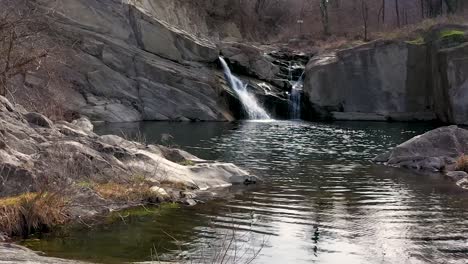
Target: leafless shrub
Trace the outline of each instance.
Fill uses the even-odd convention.
[[[64,64],[62,50],[63,43],[58,38],[54,38],[49,21],[45,18],[55,10],[40,10],[25,0],[2,0],[0,4],[0,95],[6,96],[13,102],[22,104],[28,110],[42,113],[54,120],[63,120],[69,113],[65,109],[66,96],[60,92],[67,84],[56,70],[56,65]]]

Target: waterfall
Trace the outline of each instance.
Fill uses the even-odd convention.
[[[291,119],[296,120],[300,120],[301,118],[301,97],[303,86],[303,77],[301,74],[301,77],[297,81],[293,83],[290,98],[291,105],[290,114]]]
[[[229,67],[223,57],[219,57],[221,63],[224,70],[225,77],[229,84],[231,88],[235,91],[238,96],[248,115],[249,119],[262,120],[271,119],[267,112],[259,105],[256,99],[253,94],[249,93],[247,89],[247,84],[245,84],[237,77],[233,75]]]

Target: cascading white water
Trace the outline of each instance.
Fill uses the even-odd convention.
[[[258,103],[256,99],[253,94],[249,93],[247,90],[247,84],[245,84],[237,77],[233,75],[226,61],[221,57],[219,58],[223,67],[225,76],[231,88],[235,91],[244,107],[248,115],[249,119],[258,120],[267,120],[272,118],[268,114]]]
[[[290,98],[291,105],[290,108],[290,115],[291,119],[296,120],[302,119],[301,118],[301,96],[303,88],[303,75],[301,75],[301,76],[297,81],[293,83]]]

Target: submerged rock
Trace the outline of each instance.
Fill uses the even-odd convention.
[[[468,173],[467,173],[463,171],[451,171],[446,173],[446,176],[455,182],[457,182],[465,178],[468,178]]]
[[[79,263],[83,264],[87,262],[76,261],[72,260],[67,260],[55,258],[41,256],[31,250],[21,246],[13,244],[7,243],[3,243],[2,244],[0,240],[0,264],[10,264],[19,263],[38,264],[79,264]]]

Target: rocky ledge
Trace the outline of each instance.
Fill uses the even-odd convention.
[[[468,130],[455,126],[449,126],[436,129],[415,137],[399,145],[389,152],[382,154],[373,159],[376,162],[382,162],[390,166],[400,167],[418,170],[424,170],[445,173],[446,176],[454,181],[461,187],[468,189],[467,157],[465,155],[468,151]]]
[[[93,132],[93,125],[88,119],[82,118],[71,122],[53,122],[43,115],[24,111],[21,106],[14,105],[5,98],[0,96],[0,213],[11,212],[16,205],[26,201],[38,203],[39,197],[46,198],[48,204],[52,197],[61,197],[60,207],[62,208],[56,218],[66,215],[67,220],[80,219],[139,204],[175,201],[190,204],[196,203],[197,191],[228,186],[238,183],[242,184],[256,182],[256,178],[233,164],[207,161],[198,158],[182,150],[130,141],[118,136],[112,135],[99,136]],[[0,232],[16,235],[24,235],[23,225],[30,229],[29,223],[16,223],[17,221],[0,221]],[[56,210],[53,208],[47,208],[43,210]]]

